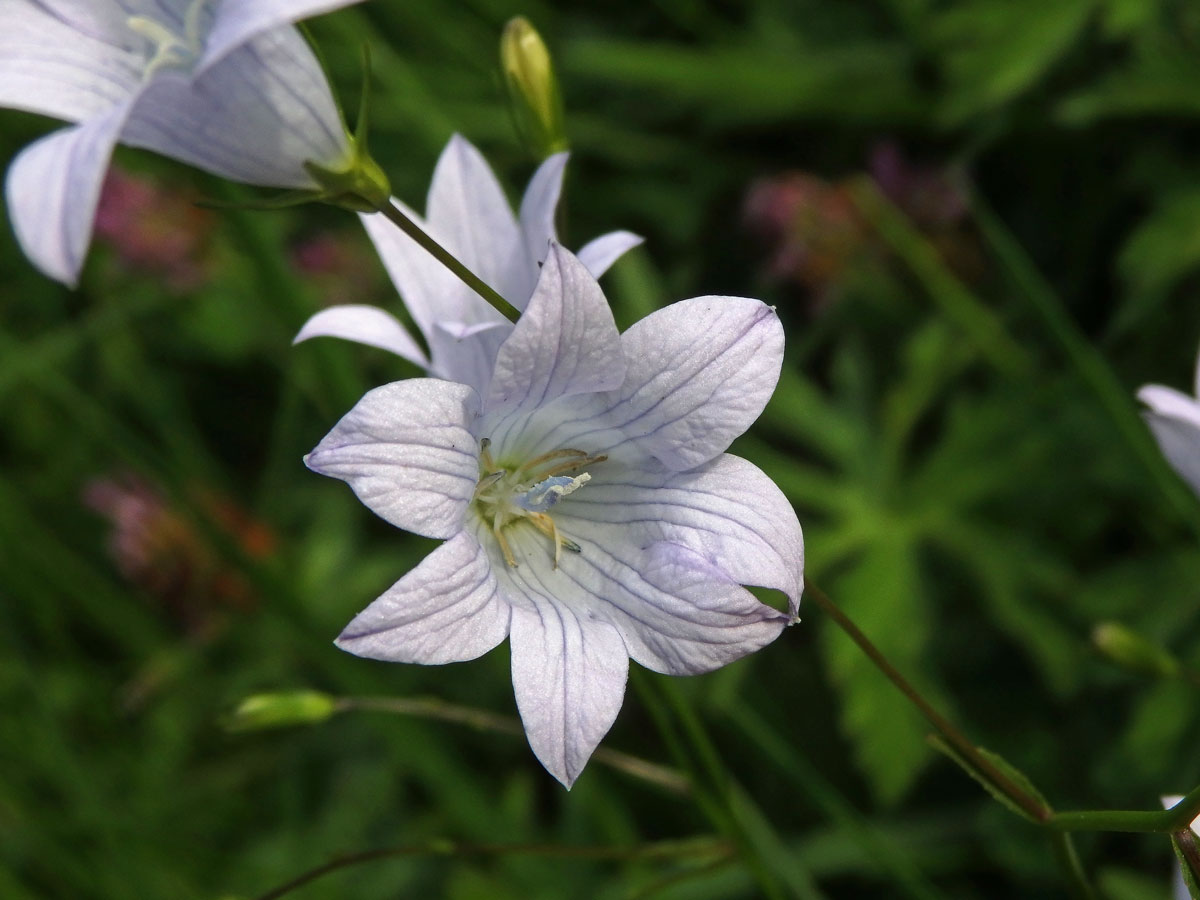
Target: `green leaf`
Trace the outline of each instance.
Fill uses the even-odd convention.
[[[938,735],[929,735],[928,743],[953,761],[984,788],[995,800],[1012,812],[1035,823],[1040,821],[1015,802],[986,774]],[[1038,800],[1049,814],[1052,810],[1051,806],[1026,775],[997,754],[980,747],[974,748],[1004,775],[1024,791]]]
[[[823,634],[826,665],[841,700],[841,725],[853,746],[855,758],[877,796],[885,803],[896,803],[911,785],[929,758],[923,738],[928,728],[921,717],[852,642],[834,628],[826,627]],[[929,688],[920,675],[926,668],[932,618],[919,577],[915,547],[897,524],[878,523],[868,549],[850,570],[835,581],[833,596],[886,657],[907,677],[917,682],[923,694],[938,708],[946,708],[945,697]]]
[[[1172,288],[1186,275],[1200,265],[1200,186],[1193,186],[1187,189],[1170,191],[1132,234],[1121,251],[1117,264],[1119,273],[1126,285],[1128,296],[1112,325],[1113,335],[1131,331],[1138,323],[1159,310]]]
[[[951,86],[944,113],[951,122],[958,122],[1007,102],[1033,86],[1066,53],[1086,25],[1093,6],[1091,0],[1059,0],[1049,3],[1038,0],[977,0],[958,4],[932,22],[931,36],[936,49],[940,51],[944,72]]]

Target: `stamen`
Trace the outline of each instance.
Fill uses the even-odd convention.
[[[513,554],[511,548],[503,534],[501,526],[501,517],[497,516],[493,522],[493,532],[501,549],[503,555],[508,566],[512,568],[517,568],[518,566]]]
[[[577,467],[588,455],[585,451],[565,448],[545,453],[523,464],[517,472],[524,474],[531,475],[537,472],[538,468],[548,462],[569,457],[576,457],[578,461],[571,464],[571,468]]]
[[[591,456],[581,460],[561,464],[552,468],[546,472],[542,473],[542,478],[547,478],[554,477],[569,471],[605,461],[608,458],[606,454],[602,454],[595,456]]]
[[[496,467],[490,452],[491,439],[485,437],[480,440],[480,460],[484,468],[488,470],[495,470]]]

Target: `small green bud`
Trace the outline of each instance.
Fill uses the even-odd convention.
[[[1174,678],[1180,674],[1180,664],[1168,651],[1118,622],[1102,622],[1095,626],[1092,633],[1092,642],[1102,655],[1118,666],[1128,671],[1147,676],[1161,678]]]
[[[294,691],[277,693],[252,695],[244,699],[225,721],[225,727],[231,731],[245,731],[319,723],[324,721],[337,712],[337,702],[333,697],[318,691]]]
[[[541,159],[566,149],[568,144],[565,134],[563,105],[549,52],[540,36],[526,18],[518,16],[509,21],[502,33],[500,44],[501,65],[516,126],[531,152]]]

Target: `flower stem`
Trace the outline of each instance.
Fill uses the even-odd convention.
[[[1096,895],[1082,866],[1072,838],[1069,833],[1059,832],[1050,835],[1055,855],[1068,880],[1068,886],[1072,900],[1096,900]]]
[[[525,843],[497,844],[476,844],[442,840],[341,855],[296,877],[281,885],[258,896],[256,900],[276,900],[330,873],[359,864],[387,859],[418,856],[527,856],[603,860],[640,860],[698,858],[713,857],[722,861],[732,856],[732,848],[725,839],[704,837],[692,839],[660,842],[628,847],[604,846],[579,846]]]
[[[383,712],[450,722],[483,731],[522,736],[525,730],[518,720],[480,709],[447,703],[437,698],[425,697],[365,697],[338,697],[335,707],[336,712],[361,711]],[[687,794],[690,789],[687,778],[678,771],[620,751],[600,746],[592,755],[595,761],[678,794]]]
[[[446,267],[464,283],[509,320],[515,323],[520,315],[519,311],[466,267],[459,260],[427,234],[424,230],[393,203],[389,203],[378,210],[401,230]]]
[[[1200,785],[1170,809],[1151,811],[1100,810],[1070,811],[1056,813],[1044,824],[1051,829],[1066,831],[1103,831],[1133,833],[1169,833],[1188,828],[1190,824],[1200,813]]]
[[[975,747],[957,728],[932,707],[886,658],[844,612],[819,588],[810,579],[805,578],[805,593],[853,640],[872,662],[906,697],[957,753],[974,767],[976,771],[1036,822],[1045,823],[1053,817],[1052,811],[1039,799],[1021,787]]]

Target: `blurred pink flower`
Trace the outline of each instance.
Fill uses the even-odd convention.
[[[83,498],[86,505],[106,518],[111,526],[107,549],[122,576],[158,601],[170,617],[188,633],[209,631],[220,612],[251,608],[255,602],[253,590],[239,572],[232,568],[188,518],[143,477],[129,473],[95,479],[84,487]],[[224,530],[247,556],[257,559],[269,556],[275,548],[274,533],[236,505],[209,492],[197,492],[197,501],[214,525]]]
[[[163,189],[150,179],[135,175],[113,166],[106,177],[100,196],[95,223],[95,237],[112,248],[124,265],[164,279],[173,290],[181,291],[199,287],[207,278],[208,256],[207,251],[216,221],[211,213],[194,205],[189,197]]]

